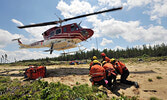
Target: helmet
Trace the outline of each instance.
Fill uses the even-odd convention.
[[[102,62],[102,66],[108,62],[104,61]]]
[[[96,64],[100,63],[99,64],[101,63],[97,60],[93,60],[93,63],[95,64],[98,63]]]
[[[106,54],[105,53],[101,53],[101,56],[106,56]]]
[[[93,60],[96,60],[98,58],[95,56],[93,56]]]
[[[116,60],[113,58],[111,59],[110,60],[111,63],[115,63]]]

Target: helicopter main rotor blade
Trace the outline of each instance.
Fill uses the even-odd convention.
[[[42,26],[51,25],[61,23],[65,21],[67,21],[80,18],[89,16],[103,13],[113,11],[120,10],[123,8],[121,7],[117,7],[119,8],[114,8],[110,9],[97,12],[86,14],[74,17],[65,19],[63,20],[57,21],[47,22],[35,24],[27,25],[23,26],[19,26],[17,27],[21,29],[24,28],[33,27]]]
[[[114,11],[122,9],[122,7],[118,7],[120,8],[114,8],[102,11],[91,13],[87,14],[74,17],[70,18],[64,19],[64,21],[67,21],[80,18],[89,16],[103,13],[107,12]]]
[[[35,27],[39,26],[43,26],[56,24],[63,22],[61,21],[53,21],[51,22],[47,22],[35,24],[27,25],[23,26],[19,26],[17,27],[21,29],[24,28]]]

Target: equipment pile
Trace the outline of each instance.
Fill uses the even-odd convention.
[[[46,67],[42,66],[36,66],[30,65],[29,68],[26,69],[24,74],[25,76],[25,78],[32,79],[34,80],[38,78],[44,78],[46,75]]]

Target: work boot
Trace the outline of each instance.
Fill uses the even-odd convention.
[[[137,82],[134,82],[135,87],[138,88],[139,88],[139,86]]]

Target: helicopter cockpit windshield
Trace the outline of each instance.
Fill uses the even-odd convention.
[[[78,24],[75,23],[71,25],[71,31],[74,31],[82,29],[82,27]]]
[[[85,30],[84,29],[80,31],[81,33],[84,37],[88,37],[89,33]]]

